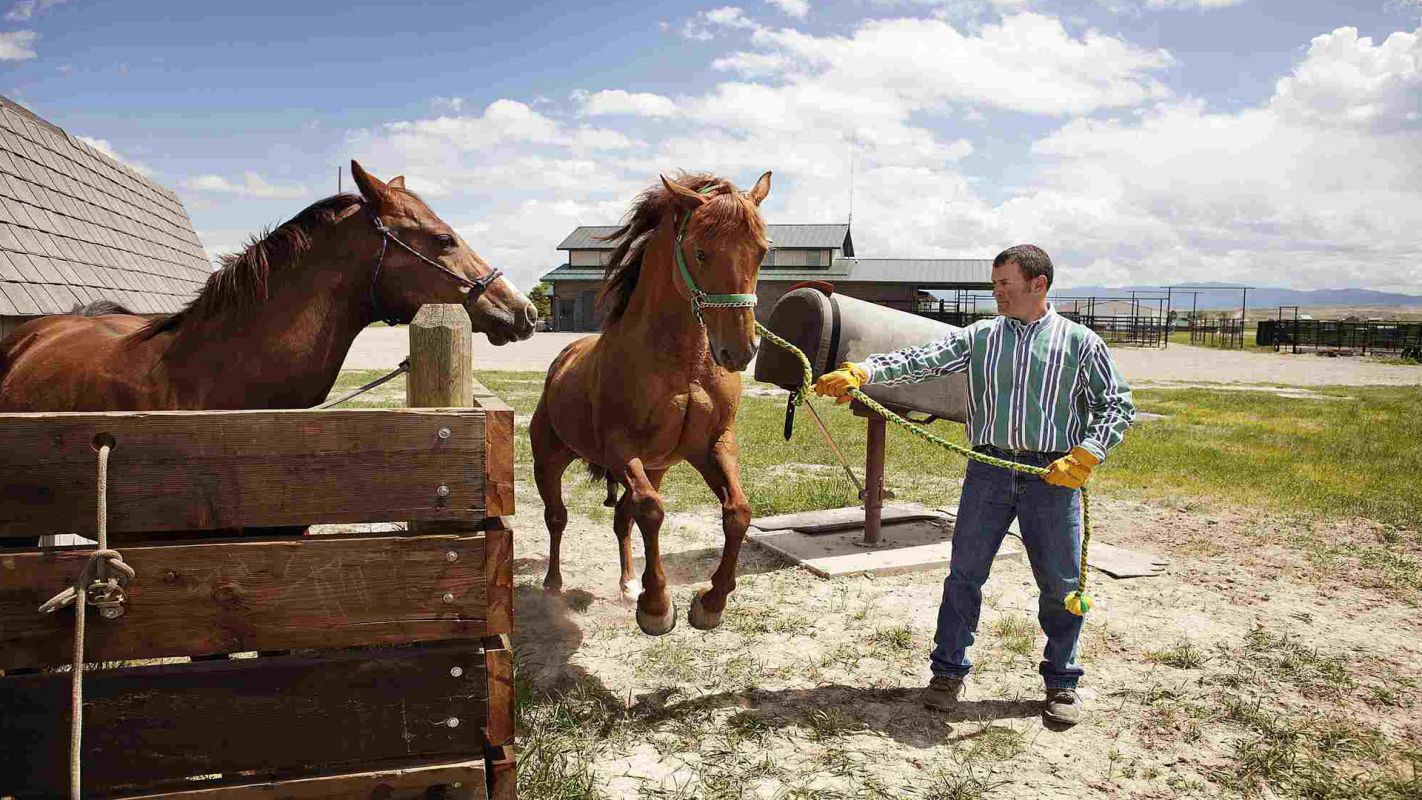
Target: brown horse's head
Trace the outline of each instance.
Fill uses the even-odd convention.
[[[388,243],[375,292],[382,315],[402,321],[410,321],[423,303],[461,303],[469,313],[474,330],[485,333],[492,344],[499,345],[531,337],[538,315],[532,303],[504,278],[495,279],[481,295],[397,244]],[[397,240],[451,272],[473,282],[490,275],[494,270],[415,194],[405,189],[403,175],[384,183],[367,172],[352,159],[352,173],[361,194]]]
[[[754,294],[760,265],[769,245],[759,207],[770,190],[772,172],[766,171],[749,193],[742,193],[727,182],[697,190],[662,176],[662,184],[681,211],[674,223],[679,227],[688,214],[680,249],[697,288],[709,295]],[[703,310],[711,356],[717,364],[731,371],[743,370],[756,353],[754,307],[708,308]],[[691,304],[692,292],[683,279],[679,267],[673,263],[670,267],[679,293]]]

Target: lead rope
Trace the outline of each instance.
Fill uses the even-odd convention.
[[[861,403],[890,422],[909,431],[912,435],[972,460],[1022,473],[1040,476],[1050,473],[1048,469],[998,458],[974,451],[936,436],[891,411],[856,388],[851,388],[848,393]],[[1086,591],[1087,575],[1087,553],[1092,530],[1090,519],[1088,490],[1084,485],[1081,489],[1082,522],[1083,528],[1079,576],[1077,590],[1066,595],[1064,604],[1068,611],[1081,617],[1091,609],[1092,601]],[[758,321],[755,328],[762,337],[794,354],[802,364],[802,381],[800,386],[792,391],[791,402],[796,405],[809,402],[813,378],[812,367],[806,355],[793,344],[775,334]],[[868,487],[872,491],[879,487]]]
[[[72,604],[76,606],[71,681],[70,769],[70,800],[80,800],[81,792],[84,640],[87,605],[94,605],[105,619],[116,619],[124,613],[123,604],[126,600],[126,587],[135,575],[134,569],[125,563],[119,551],[108,549],[107,536],[107,467],[112,444],[99,445],[98,452],[96,514],[98,546],[90,554],[74,585],[53,597],[39,608],[40,613],[49,613]],[[89,600],[90,592],[96,596]]]

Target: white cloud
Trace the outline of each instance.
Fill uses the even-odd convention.
[[[449,97],[437,96],[430,99],[430,104],[433,108],[439,111],[443,111],[458,112],[462,110],[464,105],[464,99],[459,97]]]
[[[852,94],[896,96],[909,103],[925,106],[951,101],[1039,114],[1080,114],[1111,107],[1128,107],[1169,96],[1169,91],[1154,75],[1174,62],[1167,51],[1139,49],[1122,39],[1089,29],[1080,37],[1072,37],[1056,19],[1031,13],[1013,14],[970,35],[941,20],[903,19],[867,21],[849,37],[816,37],[792,30],[756,30],[752,41],[762,49],[784,56],[783,67],[775,76],[788,79],[809,77]],[[739,69],[738,52],[725,64]],[[763,70],[769,65],[757,60],[752,64]]]
[[[240,180],[235,181],[216,174],[205,174],[184,180],[181,185],[185,188],[198,191],[267,199],[290,199],[308,197],[308,190],[303,185],[279,185],[271,183],[257,173],[248,171],[243,173]]]
[[[1260,106],[1233,113],[1213,113],[1197,100],[1163,103],[1131,122],[1077,119],[1036,144],[1044,165],[1034,185],[998,208],[1005,227],[1036,231],[1082,257],[1125,270],[1138,282],[1218,280],[1314,288],[1345,285],[1422,290],[1416,231],[1422,227],[1422,191],[1414,177],[1422,173],[1422,120],[1418,120],[1416,90],[1422,75],[1422,51],[1417,33],[1395,33],[1379,46],[1344,27],[1317,38],[1291,75],[1279,81],[1274,96]],[[1074,282],[1097,282],[1094,276],[1082,274]]]
[[[1166,8],[1201,8],[1205,9],[1220,8],[1238,5],[1247,1],[1245,0],[1146,0],[1146,7],[1155,9]]]
[[[1380,45],[1375,46],[1370,37],[1359,37],[1356,28],[1345,27],[1313,39],[1307,56],[1291,75],[1278,81],[1271,108],[1280,114],[1300,122],[1327,127],[1366,127],[1381,131],[1422,127],[1422,50],[1417,33],[1394,32]]]
[[[581,91],[573,93],[573,99],[580,104],[580,113],[586,116],[621,115],[644,117],[675,117],[678,113],[676,103],[670,98],[658,94],[641,92],[632,92],[616,89],[605,90],[590,94]]]
[[[16,21],[26,21],[32,18],[37,12],[41,12],[55,6],[69,2],[69,0],[19,0],[4,16],[5,20]]]
[[[783,13],[791,17],[798,19],[805,19],[810,9],[810,5],[809,0],[766,0],[767,3],[776,7]]]
[[[698,41],[711,41],[717,37],[719,30],[726,29],[754,30],[759,28],[758,24],[746,16],[743,8],[732,6],[726,6],[699,13],[687,21],[682,28],[682,35],[686,38]]]
[[[34,43],[38,36],[37,32],[30,30],[17,30],[19,31],[0,32],[0,60],[9,61],[25,60],[35,58],[37,54],[33,48]]]
[[[991,256],[1007,245],[1031,240],[1047,248],[1058,262],[1063,284],[1221,280],[1309,288],[1347,284],[1422,291],[1415,231],[1422,227],[1422,149],[1418,121],[1419,34],[1398,33],[1377,44],[1343,28],[1316,39],[1268,100],[1246,109],[1220,113],[1198,98],[1176,96],[1160,82],[1172,56],[1098,31],[1068,34],[1059,21],[1037,14],[1017,14],[968,31],[935,19],[869,21],[835,38],[755,26],[739,51],[711,57],[713,65],[735,76],[695,93],[670,97],[628,87],[582,92],[532,108],[515,100],[498,100],[480,113],[398,122],[351,134],[346,144],[382,177],[406,172],[413,189],[442,194],[435,211],[467,221],[457,226],[472,245],[526,286],[559,262],[553,246],[577,224],[614,224],[657,175],[681,168],[712,171],[745,186],[767,168],[775,171],[774,190],[764,209],[769,222],[837,222],[847,216],[850,151],[855,148],[854,238],[862,256]],[[1005,187],[997,128],[1017,116],[1063,121],[1006,169],[1012,184]],[[1035,53],[1031,63],[1017,56],[1029,40]]]
[[[127,158],[119,154],[107,140],[83,136],[77,136],[81,141],[98,150],[107,156],[129,167],[140,174],[146,176],[152,176],[153,170],[149,165]]]

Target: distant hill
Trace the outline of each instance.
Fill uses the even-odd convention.
[[[1422,309],[1422,295],[1400,294],[1363,289],[1297,290],[1267,287],[1249,289],[1247,301],[1250,309],[1269,309],[1281,306],[1298,306],[1306,308],[1329,307],[1398,307]],[[1240,291],[1225,284],[1203,284],[1219,288],[1199,293],[1196,307],[1203,310],[1239,308]],[[1083,286],[1054,288],[1053,294],[1064,296],[1127,297],[1131,291],[1144,292],[1160,291],[1159,287],[1141,286],[1114,287]],[[1191,308],[1190,294],[1181,295],[1177,290],[1173,304],[1177,308]]]

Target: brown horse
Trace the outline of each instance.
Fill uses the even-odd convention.
[[[719,626],[728,595],[734,589],[737,557],[751,513],[740,483],[734,422],[742,388],[740,373],[756,353],[754,308],[702,306],[703,293],[752,294],[769,241],[758,207],[770,191],[770,172],[766,172],[748,194],[711,175],[686,175],[647,190],[637,199],[627,223],[607,238],[616,242],[599,302],[604,315],[602,335],[581,338],[568,346],[551,366],[531,427],[535,477],[550,534],[550,554],[545,589],[561,591],[559,549],[568,514],[560,493],[563,473],[576,458],[586,461],[595,476],[604,476],[626,490],[616,505],[613,526],[619,543],[623,600],[636,596],[638,625],[648,634],[661,635],[675,628],[676,617],[659,554],[659,531],[665,512],[658,485],[669,468],[686,460],[700,473],[721,502],[725,543],[710,589],[699,591],[687,615],[694,628],[709,629]],[[640,595],[633,576],[630,534],[634,519],[643,534],[646,560]],[[674,259],[678,244],[688,270],[683,272]]]
[[[425,303],[463,303],[474,325],[496,345],[530,337],[537,317],[532,304],[473,251],[397,177],[385,184],[352,161],[352,172],[361,195],[341,194],[321,200],[236,254],[227,256],[197,297],[180,313],[154,320],[128,314],[58,315],[27,322],[0,343],[0,411],[65,411],[304,408],[320,403],[327,395],[357,334],[376,319],[407,323]]]

